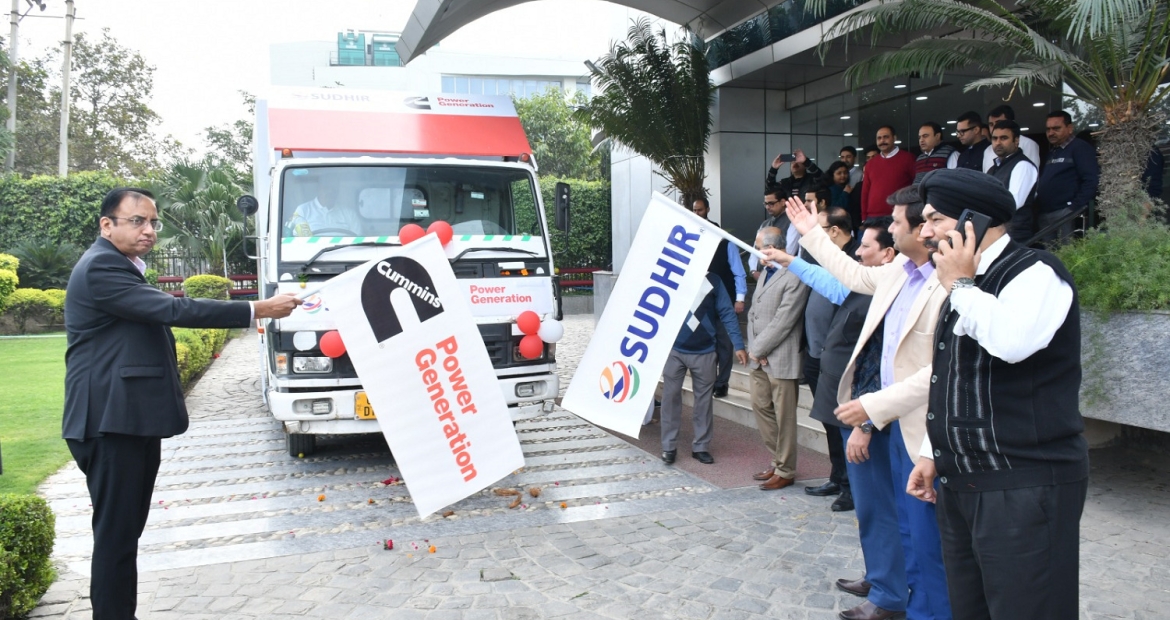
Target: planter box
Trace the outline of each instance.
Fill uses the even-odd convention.
[[[1101,317],[1082,311],[1082,368],[1081,409],[1084,417],[1166,432],[1170,432],[1170,312],[1155,311],[1151,312],[1120,312]]]

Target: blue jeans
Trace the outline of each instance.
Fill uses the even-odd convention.
[[[893,611],[903,611],[907,609],[909,594],[895,495],[896,491],[891,474],[891,430],[873,431],[869,447],[870,459],[860,464],[846,463],[853,497],[866,570],[866,580],[873,584],[867,599],[878,607]],[[846,444],[853,429],[840,428],[840,433]]]
[[[899,423],[894,421],[888,428],[890,435],[891,464],[898,506],[898,518],[906,563],[906,574],[910,592],[907,614],[907,620],[952,620],[944,563],[942,559],[941,537],[936,516],[935,504],[921,501],[905,492],[914,464],[906,448]]]

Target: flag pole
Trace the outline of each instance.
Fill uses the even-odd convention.
[[[724,239],[752,255],[765,262],[771,262],[771,259],[760,251],[709,221],[698,216],[691,211],[682,206],[658,192],[654,192],[655,196],[661,199],[661,201],[670,205],[670,207],[692,219],[696,223],[702,225],[707,229]]]

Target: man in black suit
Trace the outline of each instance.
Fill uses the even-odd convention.
[[[145,283],[142,257],[154,247],[161,224],[151,193],[137,188],[116,188],[104,197],[100,213],[100,236],[76,264],[68,283],[65,307],[67,342],[63,437],[86,480],[93,506],[94,550],[92,560],[91,593],[94,620],[125,620],[135,618],[137,582],[136,545],[146,524],[154,482],[159,467],[161,438],[184,433],[188,422],[170,327],[246,327],[255,319],[287,317],[300,302],[294,295],[279,295],[253,302],[176,298]]]

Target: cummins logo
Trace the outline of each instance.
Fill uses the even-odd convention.
[[[414,260],[403,257],[393,257],[381,261],[367,272],[362,285],[361,294],[362,307],[377,342],[381,343],[403,332],[403,322],[398,315],[390,298],[400,289],[406,293],[420,322],[425,322],[443,313],[442,305],[436,293],[432,279],[424,267]]]
[[[417,109],[430,110],[431,106],[428,97],[422,96],[423,97],[416,96],[408,97],[404,100],[404,104],[408,107]]]

